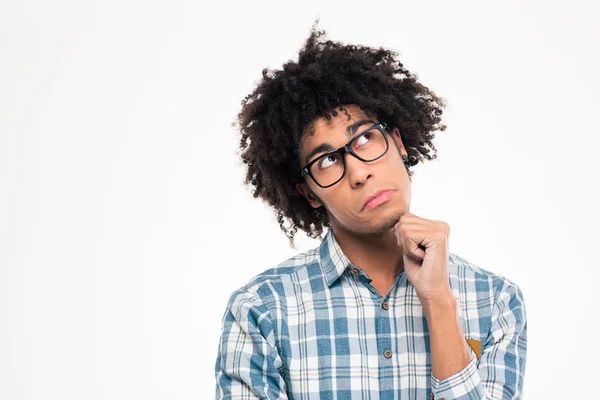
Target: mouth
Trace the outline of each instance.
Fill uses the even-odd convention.
[[[376,207],[381,204],[385,203],[387,201],[393,196],[394,190],[384,189],[366,197],[362,207],[361,211],[372,208]]]

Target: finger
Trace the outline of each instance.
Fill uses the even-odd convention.
[[[420,260],[424,259],[426,247],[421,243],[425,241],[431,234],[431,230],[411,230],[405,233],[404,234],[400,229],[397,242],[399,246],[401,246],[403,252],[415,258]]]
[[[416,244],[412,245],[409,244],[405,246],[402,246],[402,250],[403,254],[416,260],[423,261],[425,257],[426,253],[425,249],[422,245]]]
[[[397,242],[408,236],[413,236],[418,235],[424,237],[422,238],[429,237],[433,237],[435,234],[435,230],[430,228],[430,227],[418,225],[399,225],[395,231]]]

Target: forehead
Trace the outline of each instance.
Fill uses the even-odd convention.
[[[332,143],[340,141],[347,141],[345,134],[346,127],[360,120],[369,119],[376,121],[376,117],[373,114],[366,112],[356,105],[346,105],[344,108],[348,114],[336,107],[337,115],[328,120],[324,117],[319,118],[312,122],[306,129],[302,137],[300,144],[300,153],[303,154],[308,151],[313,147],[322,143]]]

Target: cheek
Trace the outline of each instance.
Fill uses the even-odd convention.
[[[348,202],[342,199],[347,199],[348,195],[343,193],[338,187],[334,190],[331,188],[327,188],[328,192],[320,193],[320,201],[326,209],[335,215],[344,214],[349,206]]]
[[[327,211],[339,221],[346,224],[355,221],[360,220],[360,216],[358,214],[358,210],[356,210],[356,204],[353,203],[351,193],[339,190],[335,193],[327,193],[327,195],[323,195],[323,203],[327,209]]]

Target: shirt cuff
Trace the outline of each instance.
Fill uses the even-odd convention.
[[[461,371],[441,381],[431,374],[431,383],[432,393],[436,399],[441,400],[445,399],[448,400],[452,399],[459,400],[479,400],[485,398],[485,392],[483,388],[477,368],[477,358],[472,358],[471,362]]]

